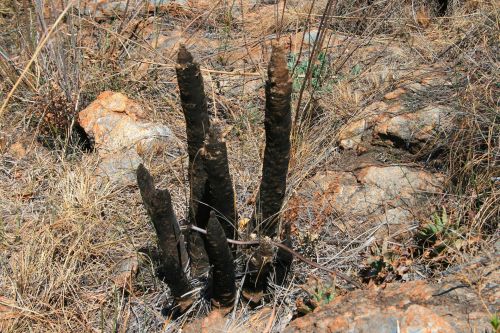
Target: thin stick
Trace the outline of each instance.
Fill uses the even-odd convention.
[[[352,284],[360,289],[365,289],[362,285],[356,281],[353,280],[344,274],[334,270],[330,269],[308,259],[303,256],[285,245],[278,242],[270,241],[271,244],[284,250],[288,252],[300,260],[316,268],[330,273],[334,275],[334,276],[338,276],[344,280]],[[257,240],[253,241],[238,241],[240,240],[227,239],[228,243],[239,245],[259,245],[260,241]],[[205,229],[200,228],[193,225],[188,226],[193,230],[201,233],[206,235],[207,233]]]
[[[0,121],[5,110],[12,96],[16,90],[20,83],[24,78],[33,63],[53,33],[68,11],[73,5],[73,1],[70,1],[66,7],[63,11],[59,16],[51,28],[38,46],[33,55],[14,85],[10,91],[5,99],[1,108],[0,109]]]
[[[276,314],[276,304],[273,304],[273,306],[272,311],[265,328],[263,332],[266,333],[272,332],[271,331]]]

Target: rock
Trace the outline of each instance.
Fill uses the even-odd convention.
[[[390,145],[404,148],[415,151],[430,143],[434,146],[438,145],[432,140],[438,140],[441,133],[447,132],[452,127],[451,112],[449,108],[432,105],[416,112],[399,115],[382,120],[376,124],[373,130],[373,135],[375,139]]]
[[[389,106],[384,102],[380,101],[371,104],[362,111],[363,118],[358,120],[351,121],[341,129],[338,135],[338,143],[341,148],[346,150],[349,149],[360,150],[363,146],[371,143],[371,139],[372,129],[377,122],[378,118],[385,114],[389,110]]]
[[[152,26],[148,26],[143,32],[144,38],[148,48],[166,56],[170,58],[174,55],[181,43],[186,40],[182,36],[182,30],[174,30],[169,32],[169,35],[163,35],[154,30]],[[148,73],[148,71],[151,66],[150,59],[148,58],[148,62],[143,62],[140,60],[144,60],[144,50],[140,48],[132,52],[131,64],[135,62],[139,64],[137,69],[133,73],[135,79],[139,80],[145,77]]]
[[[21,159],[26,156],[27,152],[26,153],[26,148],[24,144],[20,142],[16,142],[11,145],[8,150],[8,153],[17,159]]]
[[[305,32],[304,37],[304,42],[310,45],[314,44],[318,36],[319,32],[317,29],[315,29]]]
[[[198,319],[187,325],[183,330],[183,332],[190,333],[200,332],[203,333],[209,333],[222,332],[226,331],[225,328],[227,321],[225,317],[225,313],[219,310],[213,310],[206,318]]]
[[[148,12],[160,11],[167,10],[170,6],[175,4],[180,5],[185,5],[187,1],[183,0],[173,1],[175,0],[158,0],[138,1],[116,0],[89,0],[80,2],[79,7],[85,15],[91,15],[96,19],[100,20],[119,17],[132,11],[136,12],[140,10]]]
[[[359,333],[363,332],[378,333],[396,332],[407,333],[415,333],[488,332],[492,331],[489,321],[491,317],[490,313],[495,313],[498,309],[498,285],[486,287],[482,290],[482,299],[486,300],[486,304],[491,304],[490,309],[486,309],[481,300],[473,289],[458,279],[450,279],[438,284],[432,284],[422,281],[415,281],[402,284],[390,284],[385,288],[355,291],[343,296],[338,297],[328,304],[317,309],[312,313],[293,321],[290,326],[285,329],[286,333],[301,332]]]
[[[339,136],[339,146],[343,149],[354,149],[361,146],[363,139],[363,135],[369,127],[369,122],[365,119],[360,119],[349,124],[340,131]]]
[[[255,311],[250,318],[243,320],[240,318],[232,319],[230,315],[227,314],[228,309],[215,309],[206,317],[197,319],[184,326],[182,332],[185,333],[212,333],[227,332],[250,333],[258,333],[266,331],[266,327],[269,323],[270,317],[274,317],[274,312],[272,308],[268,307],[264,307]]]
[[[419,25],[423,28],[427,28],[429,25],[431,21],[431,20],[428,9],[423,6],[421,6],[417,12],[416,15],[416,20]]]
[[[136,254],[133,254],[121,259],[116,265],[113,271],[112,276],[112,280],[116,287],[126,289],[124,290],[132,291],[133,280],[138,271],[139,264],[139,260]]]
[[[394,205],[405,203],[408,204],[418,203],[420,197],[441,191],[440,182],[435,176],[427,172],[402,166],[370,166],[362,169],[358,172],[356,177],[359,184],[363,184],[367,187],[372,187],[378,194],[378,196],[383,197],[383,201],[387,203],[387,200],[393,200],[390,202]]]
[[[318,174],[306,182],[290,201],[287,216],[291,221],[298,217],[311,218],[318,223],[329,221],[328,217],[334,216],[346,222],[347,226],[355,227],[358,223],[365,223],[369,226],[380,225],[379,232],[375,235],[380,238],[385,237],[394,237],[411,228],[416,222],[413,212],[420,210],[425,206],[435,193],[441,193],[442,177],[420,170],[403,166],[388,166],[368,165],[354,171],[329,171]]]
[[[133,181],[135,180],[135,169],[142,160],[142,156],[155,153],[162,150],[169,143],[173,143],[175,138],[171,130],[165,125],[151,123],[144,120],[146,114],[144,109],[137,103],[121,93],[107,91],[100,94],[96,100],[79,113],[79,123],[93,142],[101,160],[99,170],[113,180],[123,179]]]
[[[406,93],[406,90],[402,88],[399,88],[395,90],[384,95],[384,99],[389,100],[395,99],[398,98],[405,93]]]
[[[408,231],[411,226],[415,222],[415,217],[411,210],[411,209],[400,207],[386,209],[383,213],[374,215],[369,217],[367,224],[370,225],[378,225],[382,227],[373,235],[378,239],[382,239],[386,237],[391,238],[397,238],[402,234]]]
[[[387,146],[402,149],[414,154],[429,153],[438,149],[442,145],[441,139],[449,135],[454,127],[455,112],[450,108],[429,100],[431,94],[436,95],[436,91],[444,95],[450,94],[449,88],[451,83],[445,69],[436,66],[420,67],[413,71],[410,79],[402,79],[393,91],[386,93],[381,101],[377,101],[365,107],[339,131],[337,138],[338,145],[345,150],[353,150],[359,153],[363,153],[371,150],[370,145]]]
[[[453,114],[450,108],[437,105],[430,105],[412,113],[399,103],[394,103],[389,105],[384,102],[375,102],[360,113],[364,117],[359,120],[355,120],[349,123],[340,131],[337,139],[339,146],[343,149],[353,149],[359,152],[363,152],[367,150],[367,146],[374,144],[395,147],[415,152],[427,146],[434,147],[439,146],[439,139],[443,136],[450,132],[453,125]],[[386,95],[386,100],[394,99],[400,94],[402,94],[402,90],[396,90]]]

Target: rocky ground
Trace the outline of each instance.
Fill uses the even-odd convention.
[[[333,7],[327,27],[319,25],[329,1],[196,1],[83,1],[68,14],[15,91],[13,87],[46,31],[69,2],[29,6],[15,0],[0,6],[0,23],[11,29],[0,37],[0,97],[9,104],[0,110],[0,332],[46,331],[187,332],[496,332],[499,328],[499,206],[498,159],[500,152],[498,117],[498,5],[490,1],[451,1],[444,17],[439,17],[433,1],[346,1]],[[201,63],[211,114],[224,128],[240,217],[239,226],[243,231],[251,214],[257,190],[264,143],[263,121],[264,85],[270,45],[278,40],[287,47],[294,90],[293,107],[297,114],[309,112],[310,118],[294,133],[287,196],[281,220],[291,225],[294,249],[324,267],[340,271],[363,284],[363,290],[296,259],[286,285],[273,287],[267,302],[252,309],[241,299],[230,313],[213,310],[201,299],[187,315],[173,321],[160,311],[170,298],[168,288],[156,278],[153,265],[142,253],[156,242],[135,183],[135,169],[140,162],[149,166],[159,186],[170,189],[179,219],[185,218],[187,191],[184,119],[180,110],[174,71],[176,50],[183,42]],[[315,43],[323,42],[311,64],[310,85],[302,89]],[[37,16],[38,24],[26,19],[27,12]]]

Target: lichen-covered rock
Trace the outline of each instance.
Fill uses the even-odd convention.
[[[362,144],[363,139],[363,135],[367,130],[370,127],[367,119],[359,119],[361,120],[354,121],[348,124],[343,128],[339,134],[339,146],[344,149],[354,149],[358,147]]]
[[[486,283],[479,298],[476,290],[455,278],[438,284],[432,284],[422,281],[415,281],[402,284],[390,284],[383,288],[355,291],[343,296],[338,297],[330,303],[315,310],[314,312],[292,322],[285,332],[290,333],[294,332],[365,333],[386,333],[390,332],[411,333],[446,333],[493,332],[489,321],[493,312],[498,311],[498,284],[492,282]]]
[[[305,183],[290,201],[288,215],[292,220],[302,216],[312,218],[316,221],[323,220],[330,216],[336,217],[343,221],[347,221],[347,225],[355,226],[359,223],[376,224],[382,226],[376,235],[382,237],[390,237],[403,232],[414,224],[415,220],[411,211],[421,209],[434,194],[441,192],[442,177],[425,171],[404,166],[392,166],[368,165],[353,171],[329,171],[317,174]]]
[[[373,135],[375,139],[392,146],[397,146],[414,151],[422,147],[427,144],[436,145],[436,141],[440,139],[440,134],[449,131],[452,125],[451,109],[444,107],[431,105],[419,111],[403,114],[380,120],[375,126],[373,130]]]
[[[91,15],[97,19],[102,19],[119,17],[131,12],[140,10],[149,12],[165,10],[169,5],[176,4],[185,4],[185,0],[155,0],[141,1],[133,0],[135,1],[119,0],[87,0],[78,5],[85,15]]]
[[[348,123],[340,132],[338,138],[338,144],[343,149],[353,149],[363,153],[370,144],[376,144],[400,148],[414,152],[426,146],[437,146],[440,138],[451,130],[453,123],[453,117],[451,108],[435,105],[430,105],[414,112],[410,112],[400,104],[389,105],[384,102],[377,102],[367,107],[362,113],[365,118]]]
[[[101,160],[99,167],[100,171],[114,180],[123,179],[134,181],[135,177],[134,171],[142,160],[142,156],[162,150],[169,143],[173,143],[175,138],[171,130],[166,126],[145,121],[146,112],[143,107],[123,94],[118,92],[107,91],[100,94],[96,100],[79,113],[79,123],[92,140]]]
[[[337,143],[343,150],[354,150],[361,154],[370,150],[371,145],[380,145],[403,149],[413,153],[421,152],[423,148],[432,150],[437,148],[443,143],[442,139],[451,133],[456,115],[450,107],[441,105],[437,99],[429,100],[429,94],[437,90],[444,94],[450,83],[443,69],[431,67],[416,70],[410,80],[400,82],[396,89],[385,94],[383,99],[370,104],[359,111],[355,118],[348,121],[338,134]]]
[[[342,128],[338,134],[338,143],[341,148],[347,150],[352,149],[364,152],[372,141],[372,130],[373,128],[381,118],[387,118],[386,114],[395,112],[394,107],[390,108],[388,104],[382,101],[378,101],[371,104],[362,110],[362,118],[358,120],[353,120],[349,122]]]

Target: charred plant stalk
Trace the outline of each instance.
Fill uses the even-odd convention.
[[[203,228],[206,226],[209,216],[210,210],[206,204],[209,200],[208,185],[207,174],[203,165],[203,161],[200,155],[200,150],[203,146],[204,140],[210,126],[203,81],[199,66],[193,59],[192,55],[181,44],[178,54],[178,62],[176,70],[181,102],[186,124],[186,129],[189,161],[188,172],[190,187],[189,218],[190,223]],[[192,263],[192,271],[193,275],[199,275],[208,270],[206,254],[204,248],[203,241],[199,235],[195,233],[188,234],[189,252]]]
[[[185,308],[193,302],[189,298],[182,297],[192,289],[190,284],[184,272],[181,257],[181,253],[184,245],[181,241],[181,236],[179,226],[172,207],[170,193],[166,190],[157,190],[154,185],[152,176],[144,166],[140,164],[137,170],[137,180],[141,195],[146,209],[153,223],[158,239],[158,243],[161,253],[161,266],[159,270],[159,275],[168,285],[178,304]]]
[[[266,83],[266,98],[265,121],[266,144],[265,148],[261,183],[257,200],[254,221],[260,234],[272,237],[276,236],[278,224],[278,215],[281,209],[285,195],[286,183],[290,154],[291,110],[291,99],[292,85],[289,74],[283,48],[279,46],[274,46],[268,69],[268,79]]]
[[[278,285],[283,285],[289,272],[291,265],[293,261],[293,256],[290,252],[286,251],[282,248],[278,248],[276,256],[274,265],[275,271],[275,283]],[[287,237],[282,243],[284,245],[289,248],[292,248],[292,244],[290,238]]]
[[[237,219],[237,215],[235,205],[235,197],[234,190],[229,170],[226,143],[223,138],[220,126],[212,124],[209,133],[206,138],[203,153],[204,163],[206,171],[210,180],[209,184],[210,196],[212,199],[212,206],[225,232],[226,238],[237,239],[237,234],[235,226]]]
[[[276,285],[283,285],[287,276],[291,265],[293,261],[293,254],[280,247],[279,246],[273,262],[274,251],[271,245],[276,244],[271,241],[266,242],[266,238],[264,239],[259,248],[254,252],[253,256],[249,262],[249,269],[252,271],[246,277],[243,291],[243,295],[246,299],[255,304],[259,303],[264,295],[267,284],[267,280],[271,276],[274,268],[274,276],[273,280]],[[291,248],[292,246],[290,239],[288,237],[281,243],[287,248]]]
[[[271,271],[271,264],[273,257],[273,249],[270,242],[266,242],[266,238],[261,238],[261,242],[258,248],[253,253],[248,265],[248,273],[245,278],[242,294],[252,305],[256,305],[260,303],[264,295],[264,291],[266,288],[268,278]]]
[[[283,48],[279,46],[274,46],[268,69],[268,79],[266,83],[266,98],[265,121],[266,143],[261,182],[254,215],[251,225],[261,236],[275,237],[278,231],[279,213],[283,203],[286,187],[286,182],[290,153],[291,111],[291,98],[292,86],[286,62]],[[259,302],[262,297],[271,269],[272,253],[265,247],[261,246],[253,256],[249,263],[250,274],[246,278],[243,292],[245,297],[254,302]],[[281,265],[276,275],[282,283],[291,262],[286,254],[281,252],[277,260]]]
[[[199,214],[199,204],[205,195],[207,175],[203,166],[203,162],[199,154],[209,130],[209,120],[202,76],[200,70],[199,65],[193,61],[192,55],[188,52],[184,46],[181,46],[178,53],[178,63],[176,69],[182,107],[185,118],[189,161],[189,168],[188,172],[191,190],[190,215],[191,222],[200,227],[205,227],[210,211],[206,211],[206,219],[202,220],[196,219]]]
[[[235,268],[232,257],[224,231],[215,214],[212,210],[207,226],[207,237],[206,248],[210,263],[213,267],[212,276],[213,289],[212,290],[212,301],[216,306],[223,307],[229,307],[233,305],[235,298],[236,289],[235,280]]]
[[[278,285],[283,285],[289,272],[291,266],[293,261],[293,255],[291,251],[284,250],[287,248],[292,249],[291,232],[291,225],[289,222],[284,224],[283,233],[283,239],[282,244],[286,247],[279,247],[276,256],[274,265],[275,269],[275,283]]]

